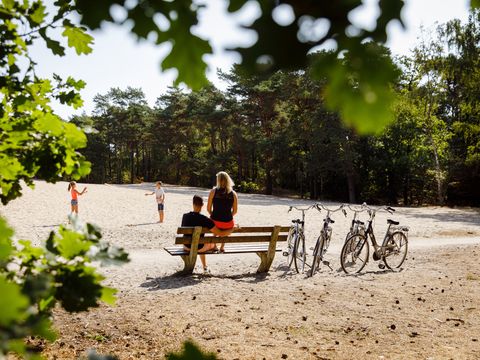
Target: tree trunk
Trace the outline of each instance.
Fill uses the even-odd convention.
[[[437,149],[435,145],[433,145],[433,151],[434,155],[436,179],[437,187],[437,200],[440,206],[444,204],[443,185],[442,172],[439,160]],[[432,142],[433,144],[433,140],[432,138]]]
[[[134,147],[132,144],[130,147],[130,166],[131,164],[130,173],[130,183],[133,184],[134,182],[135,175],[134,172],[135,168],[134,170]]]
[[[267,161],[266,166],[266,174],[265,193],[267,195],[272,195],[273,191],[273,182],[272,171],[270,161]]]
[[[409,193],[410,187],[410,175],[411,174],[407,173],[404,179],[403,190],[403,205],[407,206],[410,205]]]
[[[353,203],[352,204],[356,203],[355,186],[355,180],[352,172],[348,171],[350,172],[347,172],[347,180],[349,199],[349,203]]]
[[[429,139],[431,145],[434,158],[435,173],[435,177],[437,188],[437,200],[439,205],[443,205],[444,203],[443,186],[442,171],[439,159],[438,153],[438,149],[433,136],[432,131],[431,123],[432,119],[433,95],[431,93],[427,101],[425,109],[425,113],[427,120],[426,127],[427,135]]]
[[[347,180],[349,202],[353,204],[356,203],[355,186],[355,174],[353,160],[350,146],[348,136],[347,141],[345,145],[345,169]]]

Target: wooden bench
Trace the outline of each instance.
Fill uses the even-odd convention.
[[[218,243],[225,243],[225,250],[224,254],[256,253],[260,258],[261,262],[257,272],[262,273],[268,272],[275,256],[275,253],[282,250],[276,243],[287,241],[288,234],[290,226],[276,226],[266,227],[247,227],[235,228],[234,232],[228,237],[216,237],[210,233],[208,229],[200,227],[178,227],[175,242],[176,246],[167,247],[163,248],[172,256],[181,256],[185,266],[182,273],[189,274],[193,273],[197,258],[199,244]],[[189,245],[191,251],[185,251],[182,245]],[[218,252],[206,252],[201,254],[209,255],[218,254]],[[200,236],[205,233],[205,236]]]

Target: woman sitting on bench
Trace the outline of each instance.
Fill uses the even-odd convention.
[[[184,227],[193,227],[200,226],[204,228],[208,228],[214,235],[219,236],[227,236],[232,233],[233,229],[223,230],[217,228],[212,220],[205,216],[201,214],[202,209],[204,204],[203,198],[197,195],[194,195],[193,200],[193,211],[183,215],[181,226]],[[206,258],[204,253],[211,251],[216,250],[216,246],[213,242],[212,244],[198,244],[198,253],[200,257],[203,267],[204,272],[207,273],[209,272],[206,262]],[[190,247],[188,245],[184,245],[184,249],[187,251],[190,251]]]
[[[222,230],[232,230],[235,225],[233,217],[236,215],[238,207],[238,198],[236,193],[233,189],[234,183],[230,176],[225,172],[222,171],[216,174],[216,185],[210,192],[207,206],[207,210],[216,227]],[[219,251],[224,253],[224,243],[221,244]]]

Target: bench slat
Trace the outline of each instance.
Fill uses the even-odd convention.
[[[244,249],[250,248],[255,249],[259,248],[264,249],[262,248],[268,249],[269,244],[267,243],[255,243],[257,244],[251,243],[242,243],[238,244],[228,244],[224,247],[229,249],[236,248],[246,248]],[[165,249],[170,249],[168,250],[177,249],[183,249],[183,245],[175,245],[167,247],[163,248]],[[280,244],[277,248],[283,248]]]
[[[241,235],[237,236],[233,235],[228,237],[222,237],[206,236],[199,239],[199,244],[214,243],[247,243],[266,242],[270,242],[272,236],[268,235]],[[191,237],[177,236],[175,240],[175,244],[190,244],[192,240]],[[277,241],[287,241],[288,235],[279,235]]]
[[[247,253],[268,252],[268,244],[265,246],[258,246],[254,247],[246,246],[225,246],[225,251],[223,254],[236,254]],[[190,253],[183,250],[183,247],[167,247],[163,248],[172,256],[176,256],[187,255]],[[207,252],[203,255],[213,255],[222,254],[217,252]],[[276,252],[282,251],[282,248],[278,247],[276,250]],[[201,254],[203,253],[199,253],[199,255]]]
[[[256,227],[245,227],[235,228],[233,232],[236,233],[271,233],[275,227],[271,226],[258,226]],[[193,227],[179,227],[177,230],[177,234],[184,234],[188,235],[193,233]],[[283,226],[280,228],[280,232],[288,232],[290,228],[289,226]],[[210,233],[209,229],[203,227],[202,232],[203,233]]]

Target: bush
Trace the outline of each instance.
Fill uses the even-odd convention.
[[[261,189],[261,188],[257,183],[253,182],[245,181],[241,181],[240,184],[237,185],[236,188],[239,192],[248,193],[258,193]]]

